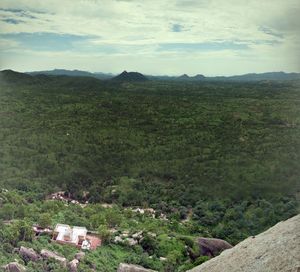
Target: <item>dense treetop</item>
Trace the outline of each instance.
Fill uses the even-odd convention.
[[[184,205],[193,205],[199,198],[226,197],[237,199],[245,197],[267,197],[271,195],[294,195],[298,183],[300,154],[299,119],[299,88],[296,82],[226,83],[212,83],[132,82],[118,83],[85,77],[49,76],[31,76],[9,72],[7,84],[3,79],[0,92],[1,100],[0,136],[1,140],[0,184],[7,187],[21,187],[42,191],[46,190],[68,189],[79,196],[82,190],[91,191],[91,198],[106,201],[112,201],[111,186],[123,186],[123,176],[134,180],[130,186],[137,187],[139,191],[131,201],[137,204],[145,202],[153,204],[162,201],[178,201]]]
[[[175,82],[169,81],[121,82],[112,80],[102,81],[95,78],[45,75],[28,75],[6,70],[0,74],[0,188],[10,189],[0,193],[0,220],[13,220],[13,225],[2,225],[0,233],[0,265],[17,258],[12,249],[23,244],[39,249],[45,247],[61,252],[67,257],[75,252],[70,248],[48,244],[46,237],[33,241],[29,230],[32,224],[53,225],[57,222],[85,226],[106,236],[108,227],[117,227],[119,231],[123,230],[156,232],[158,238],[147,237],[144,243],[129,249],[125,247],[108,244],[87,256],[87,262],[82,264],[83,271],[88,271],[91,263],[108,271],[115,271],[119,262],[126,261],[162,271],[184,271],[204,261],[203,256],[194,259],[189,253],[195,250],[195,237],[202,236],[222,238],[234,244],[251,235],[255,235],[276,223],[299,212],[300,138],[300,86],[298,81],[233,83],[227,82]],[[78,200],[94,203],[87,207],[69,206],[45,200],[46,195],[57,190],[65,190]],[[128,206],[149,206],[155,208],[156,212],[167,214],[168,221],[133,215],[124,210]],[[26,265],[33,271],[38,271],[47,264],[41,263]],[[105,210],[98,205],[103,202],[116,204],[112,210]],[[161,263],[158,258],[166,255],[169,261]],[[51,263],[53,271],[65,271]]]

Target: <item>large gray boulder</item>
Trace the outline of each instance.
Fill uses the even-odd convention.
[[[77,261],[82,261],[83,260],[85,256],[85,252],[81,252],[83,251],[76,253],[75,255],[75,259],[79,260]]]
[[[10,272],[24,272],[26,271],[25,267],[20,264],[16,262],[13,262],[8,264],[4,267],[5,271]]]
[[[40,257],[32,248],[28,248],[21,246],[19,252],[20,257],[27,263],[27,262],[32,261],[34,262],[38,260]]]
[[[75,259],[71,261],[68,263],[68,268],[69,272],[77,272],[77,269],[79,264],[79,260]]]
[[[130,264],[120,263],[119,267],[118,268],[117,272],[158,272],[156,271],[147,269],[142,267],[143,266],[134,265]]]
[[[268,230],[254,237],[250,237],[240,243],[231,249],[226,250],[216,257],[189,271],[192,272],[245,272],[300,272],[300,214],[286,221],[277,224]]]
[[[53,259],[60,263],[63,267],[66,267],[67,263],[67,262],[66,258],[63,257],[58,255],[57,253],[44,249],[42,249],[40,255],[41,253],[41,256],[45,259]]]
[[[197,242],[199,246],[201,256],[202,255],[212,257],[219,255],[221,252],[227,249],[232,248],[232,245],[231,245],[227,242],[221,239],[211,238],[207,238],[201,237],[197,239]]]

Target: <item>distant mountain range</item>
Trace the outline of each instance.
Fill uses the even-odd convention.
[[[265,73],[256,74],[258,73],[252,73],[241,75],[232,76],[226,77],[221,77],[223,76],[218,77],[206,78],[208,79],[221,80],[240,81],[252,81],[271,80],[299,80],[300,78],[300,73],[294,73],[276,72],[269,72]]]
[[[31,72],[27,72],[27,74],[34,75],[43,75],[62,76],[60,75],[69,76],[75,76],[92,77],[100,79],[110,79],[115,76],[114,75],[109,73],[103,73],[99,72],[93,73],[85,71],[77,70],[73,70],[57,69],[53,69],[55,70],[37,71]]]
[[[295,73],[275,72],[269,72],[265,73],[259,73],[261,74],[251,73],[242,75],[228,76],[205,77],[205,76],[200,74],[191,77],[186,74],[184,74],[178,77],[164,76],[147,76],[151,79],[156,80],[161,80],[184,81],[188,81],[186,82],[195,81],[224,81],[247,82],[257,81],[276,80],[300,80],[300,73]]]
[[[86,77],[90,77],[102,80],[112,80],[118,82],[122,82],[126,81],[131,82],[135,81],[139,82],[149,80],[159,80],[188,82],[215,81],[249,82],[262,81],[272,81],[277,80],[281,81],[290,80],[300,80],[300,73],[271,72],[263,73],[252,73],[248,74],[231,76],[225,77],[226,76],[206,77],[201,74],[194,76],[189,76],[186,74],[179,76],[160,76],[144,75],[140,73],[136,72],[129,72],[125,71],[120,74],[116,76],[110,73],[93,73],[85,71],[76,70],[54,69],[55,70],[43,71],[39,71],[23,73],[23,77],[27,75],[36,76],[40,77],[44,75],[45,76],[57,76]],[[14,72],[10,70],[4,70],[8,71]]]
[[[195,76],[191,77],[186,74],[184,74],[180,76],[175,78],[176,80],[187,81],[199,81],[204,80],[207,78],[204,75],[200,74],[199,74]]]
[[[56,75],[49,75],[40,73],[34,74],[21,73],[11,70],[4,70],[0,72],[0,83],[8,84],[27,85],[34,85],[38,84],[41,86],[52,86],[64,88],[79,89],[86,89],[93,88],[101,86],[107,82],[90,76],[78,76]]]

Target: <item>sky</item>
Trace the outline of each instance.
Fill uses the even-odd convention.
[[[159,75],[202,74],[209,76],[242,74],[253,72],[258,73],[272,71],[300,72],[300,0],[124,0],[0,0],[0,69],[11,69],[23,72],[27,71],[50,70],[55,68],[84,70],[94,72],[109,72],[117,74],[124,70],[141,72],[145,74]]]

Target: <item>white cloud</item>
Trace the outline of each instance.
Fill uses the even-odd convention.
[[[0,7],[0,14],[1,18],[21,20],[25,23],[14,24],[5,22],[0,23],[0,33],[28,33],[47,32],[88,36],[93,37],[84,42],[77,43],[73,50],[65,54],[57,52],[63,58],[55,61],[50,57],[55,53],[45,51],[46,56],[42,65],[33,57],[41,52],[30,51],[29,47],[22,58],[30,60],[30,56],[35,60],[21,65],[27,65],[27,69],[16,64],[13,54],[8,52],[0,57],[5,59],[5,65],[9,64],[18,69],[32,70],[52,64],[58,68],[63,59],[66,68],[84,68],[88,70],[119,72],[122,68],[138,70],[149,73],[193,73],[226,74],[266,70],[276,70],[299,71],[300,67],[296,64],[295,59],[298,55],[300,39],[298,15],[300,11],[300,5],[298,0],[250,0],[246,1],[234,0],[223,1],[219,0],[206,1],[198,0],[136,0],[128,1],[106,0],[51,0],[47,1],[31,0],[1,0]],[[247,52],[226,48],[222,51],[203,52],[195,51],[162,53],[157,51],[159,44],[168,43],[211,43],[213,42],[227,42],[247,44],[249,48]],[[100,46],[110,46],[118,49],[115,53],[107,54],[101,53]],[[19,44],[19,50],[14,48],[20,58],[25,49]],[[174,24],[180,25],[180,31],[171,31]],[[71,59],[77,57],[77,62]],[[95,61],[102,61],[100,65]],[[104,61],[109,62],[102,66]]]

